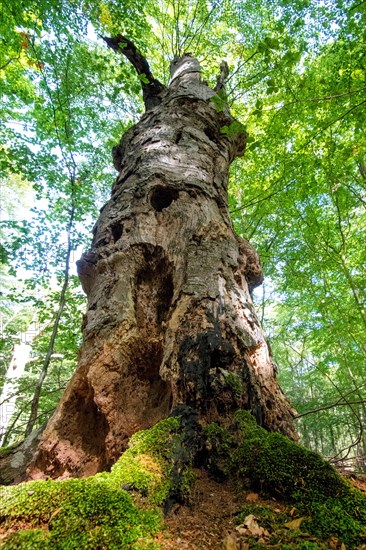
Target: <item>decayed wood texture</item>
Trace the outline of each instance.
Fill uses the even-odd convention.
[[[277,384],[272,360],[251,300],[250,290],[262,281],[262,274],[257,254],[248,242],[235,235],[228,211],[227,200],[228,167],[234,158],[243,155],[246,138],[245,131],[225,134],[220,129],[233,123],[233,119],[227,111],[218,111],[211,99],[216,93],[201,81],[199,63],[188,55],[174,63],[170,87],[161,92],[161,103],[147,111],[136,125],[127,131],[114,151],[114,164],[119,173],[113,188],[111,198],[102,210],[95,228],[92,249],[79,260],[79,274],[88,302],[79,366],[44,434],[31,475],[86,475],[110,466],[120,455],[133,432],[152,425],[182,403],[198,411],[202,422],[213,420],[226,421],[239,406],[250,409],[261,425],[294,437],[291,408]]]

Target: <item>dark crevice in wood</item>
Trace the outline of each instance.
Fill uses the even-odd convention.
[[[124,176],[117,180],[117,183],[119,186],[126,182],[129,177],[134,173],[134,170],[128,170]]]
[[[159,327],[162,322],[166,321],[171,305],[174,292],[172,269],[171,265],[158,249],[151,250],[147,247],[144,253],[145,261],[143,266],[136,275],[135,290],[135,312],[137,325],[141,328],[146,327],[151,331]]]
[[[95,242],[94,246],[97,248],[104,246],[106,246],[108,244],[108,240],[104,237],[103,237],[99,239],[99,240]]]
[[[177,200],[179,196],[179,191],[173,188],[161,186],[156,186],[153,190],[150,197],[150,202],[155,211],[160,212],[165,208],[169,207],[173,201]]]
[[[206,127],[204,130],[205,135],[214,143],[217,144],[219,143],[219,138],[217,134],[212,128]]]
[[[83,384],[68,402],[68,406],[64,411],[64,415],[58,426],[60,437],[69,440],[72,446],[80,447],[88,458],[90,462],[95,464],[93,468],[94,472],[102,470],[107,470],[112,466],[108,462],[105,456],[105,439],[109,429],[107,420],[94,401],[94,391],[85,379]],[[58,477],[66,471],[65,464],[61,464],[55,457],[52,461],[52,477]],[[79,431],[79,426],[83,426],[83,430]]]
[[[111,231],[114,242],[115,243],[122,237],[123,231],[123,223],[122,225],[119,221],[111,226]]]

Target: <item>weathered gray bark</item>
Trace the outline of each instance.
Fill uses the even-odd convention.
[[[44,426],[43,426],[35,430],[20,443],[2,451],[0,455],[0,485],[7,485],[20,482],[25,477],[27,468],[32,460],[36,451]]]
[[[229,419],[233,411],[240,407],[250,409],[260,424],[295,438],[292,421],[293,411],[276,382],[274,366],[251,300],[250,290],[263,280],[258,256],[248,242],[235,235],[227,206],[228,169],[231,161],[244,153],[246,138],[244,130],[223,134],[222,127],[230,127],[234,120],[228,112],[217,109],[212,98],[216,93],[201,81],[199,63],[188,55],[175,63],[169,88],[160,92],[159,101],[124,135],[113,155],[119,174],[113,187],[111,198],[102,210],[95,228],[92,249],[79,260],[79,276],[89,299],[79,365],[54,415],[45,431],[31,475],[86,475],[108,467],[119,457],[131,435],[137,430],[151,426],[181,404],[189,405],[199,413],[201,422]]]

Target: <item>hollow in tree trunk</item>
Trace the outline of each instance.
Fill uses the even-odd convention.
[[[152,77],[147,64],[139,68],[142,57],[125,38],[105,39],[113,48],[131,56],[135,68],[146,76],[152,86],[145,84],[144,97],[147,110],[138,123],[127,131],[114,151],[114,162],[119,174],[113,186],[111,198],[101,211],[91,248],[78,262],[79,276],[89,301],[83,329],[84,338],[78,367],[45,431],[30,473],[31,477],[44,476],[88,475],[110,467],[125,449],[129,438],[135,431],[150,427],[183,404],[198,412],[201,424],[211,421],[227,422],[238,407],[250,410],[260,425],[294,438],[293,413],[276,380],[274,364],[252,303],[250,291],[263,280],[258,255],[248,242],[234,233],[227,202],[228,169],[233,159],[244,154],[246,135],[243,126],[234,120],[227,109],[218,108],[217,90],[222,83],[219,77],[216,92],[201,81],[199,63],[188,54],[173,62],[171,83],[167,89]]]

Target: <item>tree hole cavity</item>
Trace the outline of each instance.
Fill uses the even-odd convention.
[[[137,273],[135,284],[135,312],[137,325],[140,327],[146,327],[152,330],[160,326],[162,322],[166,320],[170,307],[174,291],[172,273],[172,265],[164,256],[161,249],[157,247],[146,247],[144,254],[144,264]]]
[[[173,188],[164,186],[158,186],[153,189],[150,198],[150,202],[155,211],[159,212],[166,208],[170,206],[172,202],[178,199],[179,195],[179,191]]]
[[[60,440],[66,439],[70,441],[73,446],[75,451],[74,456],[68,457],[64,464],[57,460],[53,459],[52,461],[54,469],[52,476],[58,476],[68,469],[72,470],[82,462],[88,460],[90,471],[95,473],[99,471],[108,469],[109,466],[105,451],[105,439],[108,433],[108,424],[107,420],[96,404],[94,398],[94,390],[85,379],[80,381],[78,385],[71,394],[68,400],[64,405],[62,418],[58,421],[57,432]]]
[[[131,396],[135,418],[134,423],[143,428],[151,426],[169,413],[172,403],[172,394],[171,385],[160,377],[160,370],[164,354],[162,335],[165,329],[163,323],[168,317],[174,292],[173,279],[173,265],[167,260],[162,248],[144,244],[141,251],[140,267],[137,271],[134,283],[135,318],[138,331],[138,336],[131,345],[128,371],[132,378],[131,389]],[[140,405],[136,411],[136,395],[140,395]],[[130,399],[125,394],[123,399]]]
[[[111,226],[111,231],[114,243],[115,243],[122,237],[123,231],[123,225],[119,222],[115,223]]]
[[[125,416],[132,425],[144,429],[148,428],[168,415],[172,406],[172,393],[171,384],[161,378],[160,369],[164,353],[163,342],[155,335],[144,328],[139,330],[139,335],[134,341],[130,343],[129,354],[128,376],[120,387],[120,393],[119,402],[124,403]]]
[[[205,135],[214,143],[218,144],[219,140],[217,132],[213,129],[209,127],[206,127],[204,130]]]
[[[181,344],[178,356],[181,377],[178,382],[180,397],[181,401],[197,410],[206,411],[213,405],[216,410],[226,411],[235,405],[231,391],[229,396],[217,382],[220,369],[227,371],[234,361],[236,353],[232,344],[222,333],[219,322],[213,318],[214,327],[203,332],[196,332],[192,331],[192,335],[187,335]]]
[[[180,140],[181,142],[182,136],[182,132],[180,131],[178,131],[175,137],[175,143],[178,144],[179,144]]]

